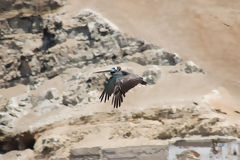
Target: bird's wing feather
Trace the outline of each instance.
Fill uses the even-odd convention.
[[[120,83],[121,85],[121,89],[124,94],[132,88],[136,86],[137,85],[142,82],[142,78],[137,75],[133,74],[130,74],[125,77],[121,77],[117,79],[116,84]]]
[[[114,103],[114,109],[116,106],[116,108],[120,107],[121,103],[122,101],[123,103],[123,96],[125,96],[125,93],[137,85],[142,82],[142,78],[134,74],[128,74],[128,75],[121,77],[117,78],[116,81],[116,82],[113,93],[114,93],[112,101],[113,105]]]
[[[112,76],[108,81],[108,82],[105,86],[104,90],[99,98],[101,101],[102,101],[105,96],[104,102],[107,102],[105,101],[110,99],[109,98],[112,94],[114,90],[115,85],[117,77]]]
[[[124,76],[121,74],[116,74],[112,76],[111,76],[108,81],[106,85],[105,86],[104,90],[99,98],[102,102],[103,98],[104,98],[104,102],[107,102],[105,101],[110,99],[109,98],[112,94],[114,91],[114,90],[116,83],[117,78],[122,77],[120,76]]]

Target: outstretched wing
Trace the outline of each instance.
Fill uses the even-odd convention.
[[[103,98],[105,103],[107,101],[105,100],[109,100],[109,98],[112,94],[113,93],[116,82],[117,77],[112,76],[108,81],[108,82],[105,86],[104,90],[99,98],[102,102]]]
[[[113,93],[114,93],[112,101],[112,104],[114,104],[114,108],[116,108],[120,107],[122,102],[123,102],[123,95],[125,98],[125,93],[143,81],[142,77],[137,76],[139,75],[132,74],[128,74],[128,75],[121,77],[117,78],[116,81],[116,85],[115,85]]]

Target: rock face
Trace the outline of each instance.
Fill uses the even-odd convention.
[[[191,61],[187,61],[185,64],[186,67],[185,70],[186,73],[201,72],[204,73],[202,69]]]
[[[127,36],[120,33],[119,31],[115,30],[108,24],[91,12],[85,11],[73,17],[71,24],[65,23],[60,14],[54,15],[49,15],[44,18],[40,16],[19,17],[15,17],[0,21],[3,35],[1,43],[1,69],[0,73],[2,79],[0,83],[0,87],[8,87],[20,82],[21,83],[36,83],[36,79],[42,76],[49,78],[53,78],[67,68],[72,67],[81,67],[93,64],[100,66],[111,64],[117,64],[130,61],[138,63],[142,65],[147,65],[151,64],[156,65],[175,65],[182,61],[177,55],[160,49],[157,47]],[[37,42],[30,46],[27,44],[33,41]]]
[[[150,89],[156,87],[160,80],[178,76],[190,78],[194,76],[204,77],[203,70],[192,62],[186,62],[175,53],[169,52],[156,46],[126,35],[122,33],[98,14],[89,10],[85,10],[75,15],[69,15],[61,10],[55,13],[37,15],[30,12],[6,17],[0,20],[1,33],[0,50],[0,90],[15,88],[20,84],[27,86],[23,93],[8,97],[0,94],[0,153],[7,153],[3,157],[9,156],[16,157],[12,153],[19,156],[18,152],[9,152],[13,150],[21,150],[22,157],[40,159],[46,158],[53,159],[98,159],[103,156],[107,159],[125,158],[132,159],[137,157],[141,159],[159,159],[159,155],[164,155],[162,159],[166,159],[167,153],[161,151],[162,147],[155,148],[150,146],[135,148],[130,153],[127,148],[119,149],[102,149],[100,147],[76,149],[79,144],[93,145],[87,140],[96,140],[95,146],[123,141],[122,143],[132,141],[143,138],[147,144],[151,145],[160,141],[178,137],[201,136],[207,136],[211,135],[240,137],[240,128],[234,123],[229,125],[224,117],[207,105],[205,101],[201,99],[196,102],[184,103],[179,106],[175,104],[167,104],[153,103],[149,105],[139,104],[138,110],[131,109],[132,105],[127,106],[130,111],[123,110],[119,111],[106,110],[106,107],[96,105],[97,99],[104,86],[104,82],[109,76],[105,74],[91,74],[98,69],[120,65],[127,70],[136,72],[146,80]],[[1,13],[6,13],[19,9],[26,10],[42,5],[44,11],[50,9],[55,9],[63,5],[63,1],[50,0],[35,4],[31,1],[0,1],[5,7],[10,5],[9,9],[0,6]],[[197,153],[190,151],[183,152],[176,158],[190,157],[199,158]],[[172,99],[183,102],[184,101],[178,98]],[[147,152],[140,155],[143,150]],[[137,144],[142,145],[140,140]]]

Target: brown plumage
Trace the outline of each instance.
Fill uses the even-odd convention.
[[[143,81],[143,78],[135,74],[124,71],[123,70],[122,72],[120,67],[115,67],[110,70],[102,71],[96,73],[109,72],[110,72],[112,76],[109,79],[106,85],[105,86],[104,90],[99,98],[101,99],[99,100],[106,102],[110,97],[113,93],[112,103],[114,107],[115,108],[116,108],[120,107],[122,102],[123,102],[123,98],[127,92],[128,91],[132,88],[139,84],[146,85],[146,83],[147,82]]]

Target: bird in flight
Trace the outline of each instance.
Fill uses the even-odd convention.
[[[113,93],[112,103],[114,107],[115,108],[116,108],[120,107],[122,102],[123,102],[123,97],[125,97],[126,92],[132,88],[139,84],[145,85],[147,84],[143,79],[143,78],[135,74],[125,71],[121,70],[121,67],[114,67],[113,69],[107,70],[95,72],[95,73],[99,73],[110,72],[111,76],[108,80],[102,93],[100,97],[98,98],[102,101],[106,102]]]

